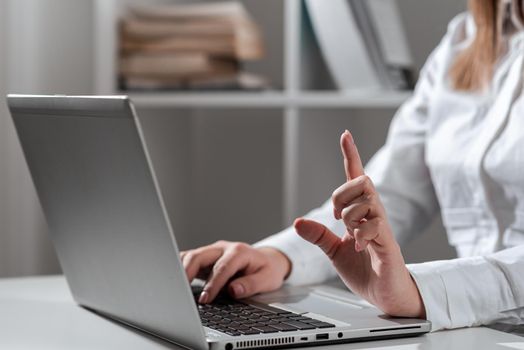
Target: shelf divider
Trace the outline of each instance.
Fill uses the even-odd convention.
[[[127,94],[138,107],[156,108],[160,109],[169,108],[281,108],[310,108],[397,108],[407,99],[411,96],[411,92],[395,91],[388,91],[368,93],[358,92],[353,93],[326,91],[311,91],[290,93],[281,91],[244,92],[154,92],[141,93],[120,91],[120,94]]]

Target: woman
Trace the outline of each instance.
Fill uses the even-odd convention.
[[[332,198],[322,207],[295,221],[294,226],[253,246],[240,243],[220,242],[181,254],[189,280],[211,271],[199,300],[202,304],[211,301],[225,284],[232,295],[239,298],[276,289],[285,281],[294,284],[320,282],[338,273],[348,287],[390,315],[426,318],[432,322],[433,330],[487,324],[494,322],[522,323],[524,319],[524,99],[522,95],[524,78],[524,17],[522,0],[469,0],[470,13],[457,16],[450,24],[447,34],[428,60],[422,72],[413,97],[402,106],[392,122],[387,141],[364,171],[355,145],[348,131],[341,138],[347,181],[334,191]],[[459,259],[405,265],[399,246],[423,230],[440,209],[450,243],[456,247]]]

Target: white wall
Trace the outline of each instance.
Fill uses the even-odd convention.
[[[2,29],[1,33],[0,66],[3,75],[1,88],[2,97],[6,92],[15,93],[88,93],[92,91],[92,39],[91,34],[92,22],[91,1],[43,0],[12,0],[1,2]],[[0,98],[0,193],[0,275],[9,276],[42,273],[52,273],[58,271],[58,265],[46,233],[45,221],[38,201],[10,119],[6,110],[5,101]]]
[[[6,213],[7,213],[6,203],[5,199],[7,198],[7,183],[5,180],[7,176],[7,131],[7,118],[4,104],[0,103],[0,247],[6,247],[7,241],[4,233],[5,231],[1,223],[5,223],[7,219]],[[0,98],[5,95],[6,89],[6,51],[7,26],[6,21],[7,17],[6,10],[6,2],[0,2]],[[0,248],[0,275],[4,275],[7,269],[2,267],[7,265],[7,261],[5,252],[6,248]]]

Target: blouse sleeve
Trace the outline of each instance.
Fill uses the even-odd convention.
[[[418,287],[425,305],[427,319],[432,322],[432,331],[443,329],[484,325],[496,322],[519,324],[524,318],[524,280],[522,272],[524,271],[524,246],[518,246],[485,256],[479,256],[409,265],[408,267]]]

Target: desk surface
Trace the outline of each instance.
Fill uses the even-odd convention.
[[[179,349],[178,347],[101,317],[78,306],[74,303],[64,278],[60,276],[51,276],[0,280],[0,349],[15,349],[19,350],[36,349],[72,350],[77,349],[140,349],[147,350],[170,349]],[[524,338],[485,328],[466,329],[438,332],[412,338],[365,342],[321,347],[315,347],[332,350],[342,349],[407,350],[453,349],[460,350],[467,349],[484,350],[503,349],[507,350],[516,349],[524,350]]]

